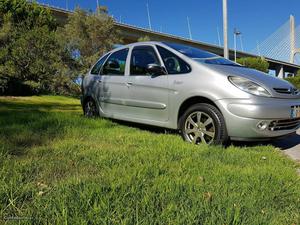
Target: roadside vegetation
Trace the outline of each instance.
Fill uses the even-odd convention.
[[[249,57],[245,57],[247,58],[241,58],[237,60],[238,63],[245,66],[249,68],[251,68],[267,73],[269,72],[269,64],[263,57],[259,58]],[[288,77],[284,79],[288,81],[292,84],[298,89],[300,89],[300,70],[296,73],[295,77]]]
[[[251,68],[267,73],[269,72],[269,63],[264,59],[266,58],[260,57],[245,57],[243,58],[236,59],[239,64],[246,66],[245,67]]]
[[[296,88],[300,89],[300,70],[296,73],[298,74],[294,77],[290,77],[286,78],[286,80],[293,84]]]
[[[81,108],[77,99],[55,96],[41,96],[39,97],[0,97],[0,223],[8,222],[9,218],[20,218],[20,224],[213,224],[300,224],[300,180],[295,171],[296,165],[279,151],[270,146],[242,147],[231,146],[225,149],[218,146],[196,146],[186,143],[176,134],[166,134],[158,129],[147,129],[130,124],[104,119],[87,119],[82,116]]]
[[[33,1],[21,0],[0,0],[0,95],[16,95],[49,94],[78,95],[80,93],[80,89],[76,82],[79,76],[84,75],[103,53],[111,49],[115,43],[121,43],[117,30],[115,30],[113,24],[114,20],[109,15],[106,7],[100,7],[96,13],[88,12],[78,8],[75,11],[68,19],[67,24],[60,24],[55,20],[50,11],[39,5]]]

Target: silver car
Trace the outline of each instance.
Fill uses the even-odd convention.
[[[263,140],[287,135],[296,131],[300,123],[300,95],[297,89],[286,81],[271,76],[253,69],[249,69],[219,56],[190,46],[160,42],[141,42],[120,47],[104,55],[92,68],[82,83],[82,104],[85,116],[98,116],[128,121],[179,130],[185,140],[197,144],[201,143],[212,144],[222,144],[230,140]]]

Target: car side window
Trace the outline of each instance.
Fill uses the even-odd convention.
[[[101,74],[104,75],[124,75],[125,73],[125,69],[126,61],[128,53],[128,47],[127,49],[123,49],[112,53],[105,63],[102,70]]]
[[[149,46],[137,46],[135,47],[134,47],[131,54],[130,71],[130,75],[152,75],[146,71],[149,64],[153,64],[160,65],[157,55],[153,47]]]
[[[176,55],[170,51],[160,46],[157,46],[157,48],[160,54],[163,61],[168,72],[168,74],[183,74],[191,72],[191,67],[186,62]]]
[[[100,72],[102,66],[105,61],[109,55],[110,54],[107,54],[101,58],[94,66],[91,70],[91,74],[96,75],[98,75]]]

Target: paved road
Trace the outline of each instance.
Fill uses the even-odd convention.
[[[279,149],[285,154],[295,161],[300,163],[300,128],[296,133],[296,134],[291,135],[284,138],[277,139],[273,141],[267,142],[263,142],[259,143],[255,142],[234,142],[231,144],[238,146],[254,146],[259,144],[264,145],[272,145],[277,148]],[[300,176],[300,168],[298,171],[298,172]]]
[[[300,129],[299,129],[296,134],[286,137],[285,138],[276,140],[270,143],[276,147],[280,148],[285,154],[289,156],[296,161],[300,162]]]

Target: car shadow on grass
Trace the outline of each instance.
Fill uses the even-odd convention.
[[[263,141],[243,142],[237,141],[233,141],[232,140],[231,145],[235,146],[244,147],[259,146],[259,145],[263,146],[270,145],[276,147],[274,148],[278,148],[283,151],[290,150],[299,151],[300,153],[300,132],[298,132],[290,135],[278,138],[272,139],[274,140]]]
[[[179,134],[179,132],[178,130],[174,130],[166,128],[159,127],[151,125],[148,125],[131,122],[114,119],[107,119],[115,123],[120,125],[129,127],[139,129],[143,131],[147,131],[152,133],[161,134]]]
[[[298,145],[300,150],[300,131],[299,134],[294,134],[272,140],[262,141],[230,141],[224,146],[227,147],[231,146],[240,147],[247,147],[264,146],[271,145],[282,150],[286,150],[294,147]],[[180,132],[177,130],[175,130],[164,128],[148,125],[124,121],[113,119],[108,119],[117,124],[134,128],[153,133],[160,134],[169,134],[180,135]]]
[[[77,112],[79,105],[73,104],[51,103],[43,103],[37,104],[25,102],[1,102],[0,109],[0,151],[10,155],[17,156],[26,155],[31,148],[35,146],[41,146],[49,144],[58,137],[63,137],[65,128],[68,124],[70,122],[64,112]]]
[[[49,113],[30,110],[32,111],[10,111],[10,113],[0,111],[0,125],[2,129],[0,131],[0,142],[2,146],[1,150],[11,155],[17,156],[21,156],[26,154],[28,150],[35,146],[40,146],[49,144],[52,140],[63,135],[63,128],[67,125],[56,116]]]

